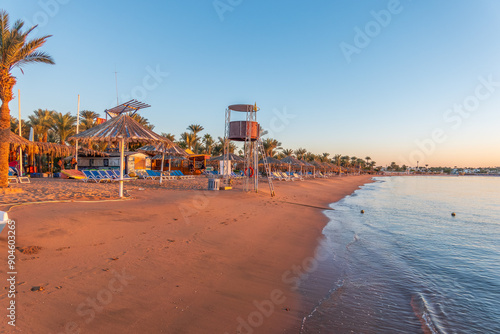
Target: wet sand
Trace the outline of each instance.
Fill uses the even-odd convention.
[[[20,248],[17,253],[16,331],[32,333],[297,333],[303,317],[299,298],[289,281],[298,272],[292,270],[313,254],[327,220],[321,209],[351,193],[361,185],[370,182],[371,176],[351,176],[347,177],[275,183],[277,197],[270,198],[267,183],[262,182],[260,193],[243,193],[239,184],[233,191],[205,192],[207,179],[175,181],[159,186],[155,182],[145,181],[127,184],[125,188],[130,196],[126,201],[76,202],[80,199],[116,198],[117,185],[90,185],[92,196],[88,190],[79,195],[71,195],[72,187],[83,188],[88,185],[68,180],[45,180],[27,185],[43,188],[55,199],[76,201],[70,202],[12,206],[8,216],[16,221],[16,246]],[[5,229],[0,236],[0,273],[6,278],[7,249]],[[0,299],[0,308],[6,310],[8,301],[6,281]],[[49,184],[66,190],[67,194],[50,194]],[[12,327],[1,321],[0,332],[12,332]],[[0,211],[11,207],[0,204]],[[16,202],[24,202],[23,198],[17,197]],[[288,280],[282,280],[286,272]]]

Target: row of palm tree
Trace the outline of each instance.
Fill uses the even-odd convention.
[[[370,170],[374,169],[376,163],[368,156],[363,159],[357,157],[337,154],[330,158],[330,153],[325,152],[320,154],[315,154],[303,148],[299,148],[295,150],[283,148],[281,142],[273,138],[262,138],[262,144],[267,157],[268,156],[280,159],[290,156],[296,157],[297,159],[309,162],[315,161],[332,163],[336,165],[348,168],[358,168]],[[161,135],[169,139],[179,145],[180,147],[189,149],[197,154],[204,154],[216,156],[223,154],[224,148],[224,139],[220,137],[216,141],[209,133],[200,137],[200,133],[204,131],[204,126],[197,124],[191,124],[186,129],[187,131],[180,134],[180,139],[176,140],[175,135],[168,133],[162,133]],[[229,142],[229,152],[234,153],[237,148],[233,142]],[[239,156],[243,156],[243,150],[241,148],[238,152]],[[262,131],[261,136],[266,135],[268,132]]]

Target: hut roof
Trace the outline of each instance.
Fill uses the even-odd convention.
[[[74,152],[74,147],[59,144],[50,142],[35,142],[35,143],[38,148],[38,153],[43,154],[51,154],[55,156],[56,157],[68,156],[73,154]]]
[[[291,156],[284,157],[286,158],[281,159],[281,162],[286,163],[292,165],[299,166],[304,165],[304,163],[296,158]]]
[[[72,136],[67,139],[73,141],[78,140],[82,142],[91,142],[96,141],[117,143],[123,139],[127,143],[156,143],[160,142],[170,144],[170,140],[157,134],[151,130],[141,125],[129,116],[123,113],[101,124],[84,131],[78,134]]]
[[[20,147],[24,149],[27,147],[33,149],[36,151],[36,146],[34,142],[31,142],[24,138],[16,134],[11,131],[8,132],[6,141],[10,143],[10,147],[14,150]]]
[[[228,156],[228,160],[231,161],[242,161],[245,159],[233,153],[229,153]],[[220,155],[222,156],[213,157],[208,160],[210,161],[221,161],[225,160],[225,156],[224,155]]]

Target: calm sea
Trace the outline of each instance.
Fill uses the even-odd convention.
[[[325,212],[331,220],[323,232],[326,238],[325,245],[331,255],[327,260],[321,259],[318,267],[302,283],[300,289],[309,312],[304,315],[301,333],[500,333],[500,178],[467,176],[455,177],[415,177],[379,177],[376,182],[364,186],[353,194],[332,205],[335,211]]]

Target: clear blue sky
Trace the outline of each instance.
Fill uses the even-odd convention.
[[[116,105],[115,69],[118,73],[118,88],[120,103],[132,96],[153,106],[142,113],[155,127],[156,132],[170,132],[178,136],[191,123],[201,124],[214,137],[223,136],[225,107],[235,103],[257,103],[261,109],[257,119],[286,148],[305,148],[314,153],[325,152],[362,157],[369,156],[380,165],[398,163],[461,166],[500,166],[500,160],[500,76],[500,2],[495,0],[413,1],[335,1],[327,0],[305,1],[263,0],[101,1],[49,0],[32,1],[4,0],[0,7],[8,11],[12,20],[21,18],[32,25],[40,23],[36,35],[53,35],[42,49],[54,57],[57,65],[29,65],[22,73],[15,70],[21,95],[23,119],[38,107],[77,114],[77,94],[81,96],[81,108],[99,112]],[[10,103],[11,115],[17,117],[17,99]],[[156,79],[149,73],[157,71]]]

